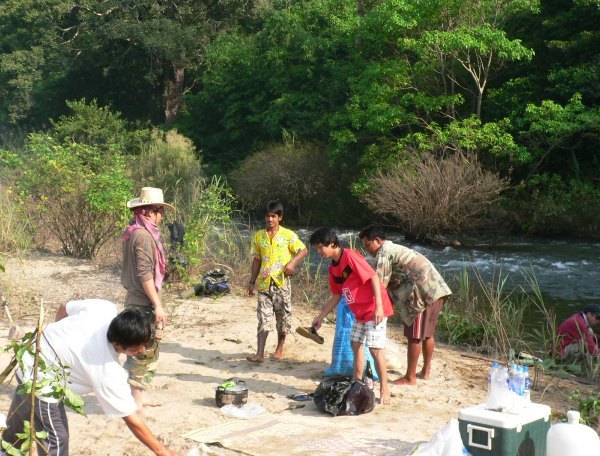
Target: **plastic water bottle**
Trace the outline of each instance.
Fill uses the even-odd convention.
[[[511,363],[508,371],[509,375],[508,384],[509,386],[509,390],[514,391],[515,391],[514,385],[514,381],[517,373],[517,366],[515,363]]]
[[[517,366],[515,363],[511,363],[510,367],[508,370],[508,388],[512,391],[514,391],[515,376],[517,375]]]
[[[492,409],[497,407],[497,395],[495,389],[494,379],[498,370],[499,365],[498,362],[493,362],[488,373],[487,379],[488,381],[488,389],[486,405],[486,409]]]
[[[506,407],[508,403],[509,399],[509,394],[507,379],[508,381],[508,368],[505,366],[503,366],[498,368],[495,374],[492,382],[493,384],[492,386],[494,398],[493,405],[492,409],[500,410]]]
[[[525,378],[523,372],[523,368],[520,366],[518,366],[516,372],[513,382],[513,392],[512,396],[514,401],[512,405],[513,411],[518,413],[522,410],[524,403],[524,390]]]
[[[523,394],[523,406],[526,407],[531,403],[531,379],[528,366],[523,366],[524,387]]]

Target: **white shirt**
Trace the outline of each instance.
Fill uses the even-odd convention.
[[[44,329],[41,346],[44,358],[52,362],[58,358],[62,364],[70,368],[69,385],[73,392],[79,395],[94,392],[105,414],[109,416],[122,417],[130,415],[136,411],[137,406],[132,396],[128,381],[128,374],[118,362],[118,355],[107,339],[108,326],[117,313],[116,306],[111,302],[100,299],[88,299],[79,301],[69,301],[66,306],[67,317],[50,324]],[[40,401],[55,402],[52,398],[39,397]],[[27,362],[26,370],[31,371],[32,363]]]

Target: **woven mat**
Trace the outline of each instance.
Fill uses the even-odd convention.
[[[182,437],[206,444],[219,443],[229,449],[240,451],[250,455],[262,456],[273,455],[280,456],[285,448],[285,454],[298,455],[314,455],[327,456],[354,455],[358,456],[375,455],[383,456],[392,455],[406,455],[413,449],[414,443],[391,439],[386,440],[363,437],[349,429],[332,432],[331,428],[324,429],[318,426],[309,426],[306,421],[291,417],[274,416],[269,414],[248,420],[236,420],[214,426],[193,431]]]

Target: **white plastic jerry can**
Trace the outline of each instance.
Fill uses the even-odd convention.
[[[580,424],[580,413],[576,411],[569,411],[567,414],[568,423],[560,423],[552,425],[549,430],[547,436],[547,456],[595,456],[600,455],[600,438],[596,432],[588,426]]]

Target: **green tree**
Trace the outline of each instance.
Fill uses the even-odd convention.
[[[63,100],[82,97],[95,98],[127,110],[129,102],[153,112],[152,104],[160,107],[163,114],[160,119],[169,124],[174,121],[181,106],[183,93],[193,85],[203,63],[207,45],[221,29],[244,17],[244,12],[253,9],[253,3],[231,1],[215,2],[144,0],[129,2],[94,0],[73,3],[65,0],[48,0],[42,3],[31,0],[8,0],[0,5],[0,80],[6,86],[3,110],[8,120],[13,122],[26,118],[50,100],[56,99],[55,106],[60,105]],[[137,111],[135,115],[144,118],[147,114]]]
[[[526,179],[541,171],[549,171],[559,173],[566,177],[581,178],[596,178],[600,170],[600,166],[595,153],[589,153],[595,150],[600,140],[600,108],[591,108],[583,105],[581,95],[575,94],[569,102],[563,106],[550,100],[545,100],[540,105],[528,104],[524,115],[525,127],[521,132],[520,141],[527,146],[532,156],[532,163],[527,169]]]

